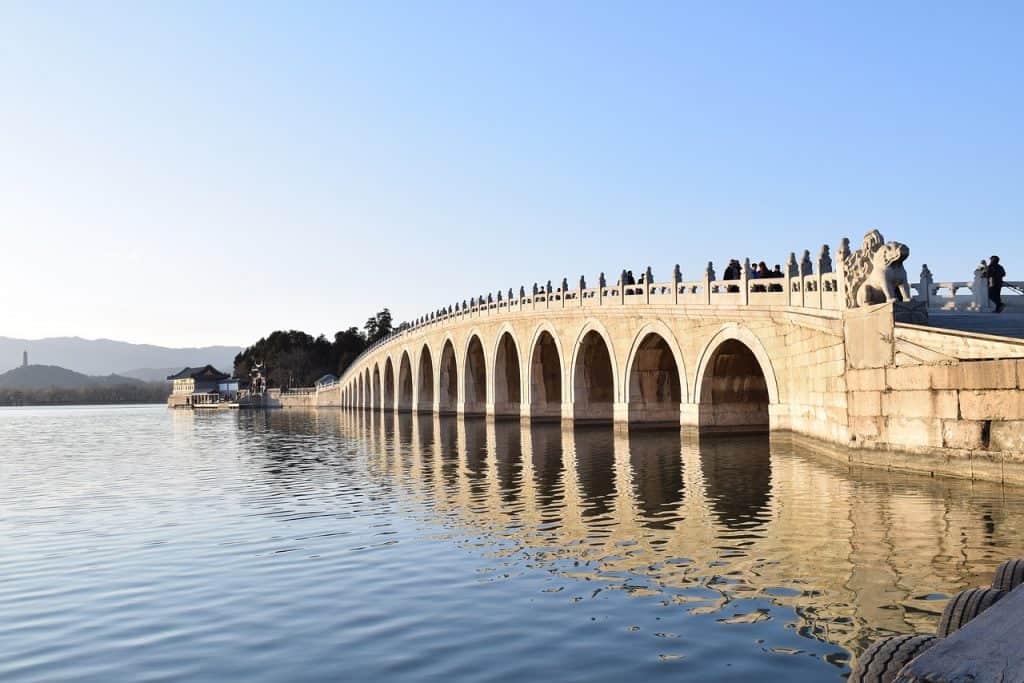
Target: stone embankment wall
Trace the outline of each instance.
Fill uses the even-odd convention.
[[[895,323],[885,310],[847,312],[848,366],[846,377],[849,410],[850,446],[861,450],[850,454],[851,461],[990,480],[1024,482],[1024,341]]]

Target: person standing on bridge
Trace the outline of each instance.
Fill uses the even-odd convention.
[[[1000,313],[1004,310],[1005,306],[1001,299],[1001,290],[1005,276],[1005,270],[1000,264],[999,256],[993,255],[990,259],[987,271],[989,283],[989,299],[995,306],[995,313]]]

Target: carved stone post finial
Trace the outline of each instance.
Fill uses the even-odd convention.
[[[653,275],[652,270],[650,266],[647,266],[645,273],[645,284],[649,285],[653,283]]]
[[[849,238],[843,237],[840,242],[839,247],[837,251],[837,257],[842,261],[848,259],[851,253],[850,248],[850,243]]]
[[[673,271],[672,280],[674,284],[679,284],[682,280],[681,268],[679,264],[675,264]]]
[[[539,291],[537,282],[533,283],[532,293],[535,297]]]
[[[920,275],[920,281],[918,291],[918,300],[922,300],[929,304],[932,296],[933,286],[933,276],[927,264],[923,264]]]
[[[799,276],[799,269],[796,258],[795,253],[791,252],[788,259],[786,267],[786,275],[789,277],[795,277]]]
[[[563,278],[561,285],[561,290],[563,293],[567,291],[568,291],[568,285],[567,278]]]
[[[503,299],[502,297],[502,293],[499,289],[496,296],[497,303],[501,303]]]
[[[548,280],[546,284],[545,293],[547,294],[551,294],[553,290],[551,280]]]
[[[818,260],[818,273],[821,274],[831,273],[833,268],[830,252],[830,248],[827,244],[823,244],[819,253]]]
[[[805,276],[813,274],[813,268],[810,256],[809,250],[804,250],[800,265],[800,274]]]
[[[602,289],[606,287],[606,281],[605,274],[606,273],[602,272],[599,274],[598,281],[598,286]]]
[[[586,289],[586,285],[585,278],[582,274],[579,278],[579,282],[578,287],[581,290]]]
[[[626,276],[627,271],[624,268],[621,272],[619,283],[620,286],[625,286],[627,277]]]
[[[716,276],[712,261],[708,261],[705,271],[705,278],[709,281],[713,281],[717,279]]]
[[[519,298],[521,299],[525,298],[526,294],[525,293],[525,288],[522,284],[519,291]]]

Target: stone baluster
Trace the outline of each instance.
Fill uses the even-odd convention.
[[[803,276],[808,276],[813,274],[813,267],[809,250],[804,250],[800,265],[800,274]]]
[[[533,283],[531,302],[532,300],[532,307],[535,311],[536,307],[536,302],[539,291],[537,282]]]
[[[813,272],[809,250],[804,250],[800,263],[800,306],[806,306],[807,302],[807,291],[808,277],[812,276]]]
[[[743,268],[741,275],[741,305],[749,305],[750,288],[749,284],[751,273],[750,259],[748,257],[744,259]]]
[[[680,266],[677,262],[673,269],[672,278],[673,300],[674,305],[679,303],[679,294],[680,284],[682,281],[682,275]]]
[[[971,289],[973,297],[973,308],[980,311],[985,311],[990,310],[990,303],[988,297],[988,280],[987,273],[988,265],[986,261],[982,260],[974,272],[974,278]],[[935,294],[934,290],[930,290],[929,295]]]
[[[565,301],[568,289],[568,285],[567,278],[563,278],[560,287],[561,290],[559,298],[560,299],[561,307],[564,308],[565,306]]]
[[[579,306],[583,306],[584,291],[586,287],[585,277],[581,274],[579,278],[578,284],[578,288],[577,297]]]
[[[927,264],[923,264],[920,275],[920,280],[916,300],[925,302],[926,307],[930,307],[933,288],[933,276]]]
[[[620,304],[624,305],[625,301],[626,281],[626,270],[622,269],[619,281],[619,290]]]
[[[606,281],[605,274],[603,271],[599,274],[598,281],[598,291],[597,295],[598,299],[598,306],[603,305],[604,291],[606,285]]]
[[[823,307],[824,287],[825,283],[823,277],[826,274],[832,272],[832,261],[828,245],[824,243],[819,252],[817,261],[816,278],[816,286],[818,294],[817,301],[819,309]]]
[[[846,263],[850,255],[849,239],[843,236],[836,253],[836,293],[838,308],[843,311],[846,307]]]
[[[650,294],[653,282],[653,276],[651,267],[649,265],[644,272],[644,303],[649,305],[650,299]]]
[[[704,303],[710,305],[711,301],[712,287],[711,282],[716,280],[716,274],[714,270],[712,260],[707,263],[704,275]]]
[[[829,247],[827,244],[823,244],[819,252],[817,268],[819,274],[824,275],[833,272],[833,265]]]

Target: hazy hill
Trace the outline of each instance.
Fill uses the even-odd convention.
[[[55,388],[60,389],[77,389],[101,386],[126,385],[143,385],[140,380],[115,375],[99,376],[90,376],[56,366],[46,365],[31,365],[11,370],[0,375],[0,389],[34,390]]]
[[[183,367],[177,367],[154,368],[137,368],[116,373],[122,376],[140,380],[146,382],[161,382],[166,381],[166,377],[176,373],[183,369]],[[229,373],[231,372],[231,367],[220,368],[214,364],[219,369]],[[205,366],[206,362],[201,365]]]
[[[186,366],[202,366],[210,364],[225,372],[231,372],[235,355],[241,351],[241,347],[215,346],[195,348],[172,348],[102,339],[90,340],[74,337],[60,337],[31,340],[0,337],[0,372],[20,366],[23,351],[28,351],[30,364],[55,365],[88,375],[105,375],[130,371],[138,378],[145,373],[150,377],[162,379]],[[174,370],[165,372],[168,367]]]

